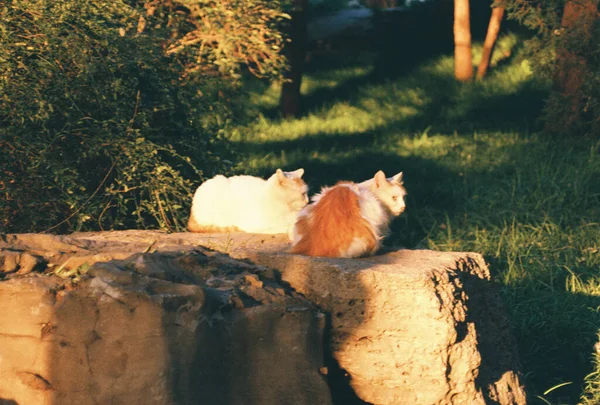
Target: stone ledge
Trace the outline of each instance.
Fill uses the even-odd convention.
[[[520,379],[516,347],[499,293],[490,280],[490,272],[482,256],[475,253],[402,250],[364,259],[342,259],[312,258],[282,253],[287,245],[285,238],[241,235],[213,235],[210,241],[203,237],[184,237],[203,246],[225,247],[233,257],[242,258],[278,270],[282,279],[330,315],[331,338],[330,343],[333,357],[350,376],[353,389],[362,400],[376,405],[409,404],[427,405],[432,404],[526,404],[526,395]]]
[[[180,249],[176,247],[161,249],[127,242],[97,241],[42,235],[0,235],[0,274],[5,273],[0,286],[0,403],[24,405],[94,405],[101,404],[188,405],[206,403],[213,405],[278,405],[284,403],[308,405],[331,404],[331,396],[325,379],[320,371],[323,367],[323,337],[326,317],[300,295],[277,283],[268,270],[199,247]],[[39,269],[23,276],[13,256],[35,253]],[[76,281],[47,274],[58,268],[74,272],[82,266],[88,271]]]
[[[333,360],[349,377],[353,390],[362,401],[378,405],[399,404],[421,405],[446,404],[526,404],[525,391],[520,381],[518,358],[500,297],[490,280],[489,271],[481,255],[470,253],[402,250],[364,259],[340,259],[310,258],[286,253],[289,243],[284,235],[223,234],[211,235],[184,233],[172,234],[150,231],[124,231],[120,232],[80,233],[58,238],[62,243],[95,252],[111,247],[126,252],[188,252],[206,248],[227,253],[233,258],[255,263],[265,271],[273,270],[277,279],[284,285],[290,286],[327,314],[329,349]]]

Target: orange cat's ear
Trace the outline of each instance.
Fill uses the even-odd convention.
[[[399,173],[392,177],[391,180],[393,182],[402,185],[403,183],[403,179],[402,181],[403,176],[403,172],[399,172]]]
[[[374,182],[376,187],[378,188],[382,186],[387,180],[385,174],[382,170],[380,170],[375,174],[374,178]]]

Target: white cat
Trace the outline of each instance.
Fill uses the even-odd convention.
[[[202,184],[194,194],[190,217],[188,223],[188,230],[192,232],[209,232],[240,231],[254,233],[274,234],[279,233],[289,233],[296,219],[298,212],[308,204],[308,187],[301,177],[305,173],[303,168],[289,173],[279,169],[267,180],[256,177],[243,175],[228,178],[222,175],[218,175]]]
[[[332,187],[326,187],[312,198],[313,202],[302,210],[290,234],[292,245],[291,252],[311,256],[344,257],[348,258],[372,255],[379,250],[382,239],[388,234],[390,221],[405,210],[405,199],[406,191],[403,186],[401,172],[387,180],[383,171],[378,171],[373,178],[361,183],[341,182]]]

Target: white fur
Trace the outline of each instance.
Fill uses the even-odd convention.
[[[290,227],[288,231],[288,236],[293,245],[297,244],[301,239],[302,239],[303,235],[299,233],[296,226],[295,225],[298,220],[302,217],[303,217],[309,214],[308,213],[305,206],[298,214],[295,219],[293,224]]]
[[[396,216],[400,215],[405,209],[405,201],[406,191],[402,185],[402,179],[403,173],[401,172],[389,178],[385,178],[384,172],[379,171],[373,178],[358,184],[362,197],[359,201],[362,216],[369,222],[373,229],[377,240],[383,239],[389,232],[389,226],[392,219]]]
[[[355,237],[352,242],[350,246],[348,247],[346,251],[340,252],[340,257],[349,258],[358,257],[364,254],[368,247],[368,241],[363,238],[359,237]]]
[[[382,203],[370,189],[361,187],[361,197],[359,201],[361,216],[368,221],[375,234],[377,240],[381,240],[388,232],[388,227],[390,220],[389,215],[383,207]]]
[[[288,233],[295,222],[297,214],[308,202],[306,184],[298,185],[293,180],[302,178],[304,170],[300,169],[293,172],[282,172],[279,168],[276,173],[267,180],[251,176],[236,176],[228,178],[218,175],[202,184],[196,191],[192,203],[191,214],[197,223],[203,226],[211,226],[224,228],[235,227],[245,232],[274,234],[279,233]]]

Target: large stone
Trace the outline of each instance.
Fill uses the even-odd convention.
[[[346,377],[354,392],[344,398],[333,383],[333,403],[348,405],[353,403],[425,405],[434,404],[526,404],[525,393],[520,381],[518,359],[502,303],[483,258],[479,254],[402,250],[363,259],[310,258],[286,253],[289,244],[285,236],[241,234],[200,235],[187,233],[169,234],[150,230],[77,234],[53,238],[37,235],[0,236],[0,249],[6,254],[31,254],[39,262],[72,275],[90,269],[75,288],[61,279],[18,275],[13,259],[8,260],[10,270],[0,288],[15,288],[11,295],[0,289],[0,305],[25,320],[30,312],[36,317],[15,327],[18,322],[0,317],[0,338],[21,342],[9,352],[0,341],[0,374],[10,378],[0,381],[0,397],[22,404],[34,403],[3,392],[17,385],[38,398],[60,398],[63,404],[91,403],[66,400],[77,395],[103,403],[136,396],[136,403],[326,404],[330,401],[317,370],[321,365],[319,314],[294,292],[298,292],[327,314],[329,382],[335,381],[331,374]],[[78,347],[71,359],[53,354],[71,351],[69,344]],[[99,324],[98,312],[112,314]],[[131,336],[141,344],[123,346]],[[139,364],[149,373],[136,373]],[[17,328],[7,335],[5,325]],[[69,325],[68,318],[81,319]],[[23,351],[33,355],[11,355]],[[139,308],[129,313],[123,308]],[[47,242],[49,250],[39,247]]]
[[[488,268],[480,254],[418,250],[402,250],[363,259],[340,259],[312,258],[284,253],[290,246],[284,235],[221,234],[207,235],[185,233],[168,235],[154,232],[118,232],[72,235],[78,239],[88,241],[125,240],[142,245],[154,243],[158,246],[203,246],[229,253],[234,258],[245,259],[278,271],[280,278],[328,314],[330,349],[334,359],[349,376],[351,385],[359,399],[376,405],[491,404],[526,404],[526,398],[520,379],[518,358],[515,345],[498,291],[491,282]]]
[[[78,277],[74,280],[36,273],[23,276],[10,264],[0,285],[0,403],[13,405],[182,404],[246,405],[291,404],[331,404],[331,397],[321,370],[323,366],[322,346],[325,317],[302,297],[276,282],[268,270],[205,249],[167,243],[162,247],[116,239],[99,241],[41,235],[0,235],[0,257],[9,257],[3,263],[17,263],[14,255],[33,255],[46,270]]]

